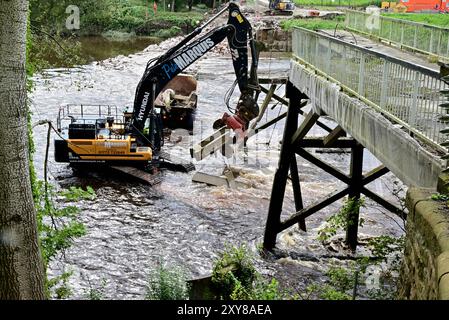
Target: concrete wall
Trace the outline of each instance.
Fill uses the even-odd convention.
[[[256,33],[256,40],[264,42],[265,48],[263,51],[282,52],[292,52],[292,32],[286,31],[276,28],[264,28],[262,29],[258,29]]]
[[[447,201],[437,201],[431,199],[431,195],[436,192],[426,189],[410,188],[407,195],[407,205],[409,209],[409,214],[407,224],[407,235],[404,262],[400,278],[400,297],[404,299],[440,299],[449,300],[449,209]]]

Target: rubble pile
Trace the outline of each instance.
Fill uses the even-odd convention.
[[[270,42],[270,38],[274,36],[276,42],[274,46],[270,46],[270,48],[280,51],[285,51],[288,49],[288,45],[284,44],[279,44],[279,42],[285,42],[288,35],[281,29],[280,22],[283,20],[276,16],[266,16],[262,13],[250,7],[245,7],[242,11],[250,22],[253,28],[253,34],[258,40]],[[178,36],[166,40],[158,44],[151,45],[145,49],[145,52],[164,52],[178,44],[185,36]],[[210,51],[211,54],[217,56],[229,56],[230,54],[229,46],[226,40],[213,47]],[[226,25],[227,20],[227,16],[223,15],[209,25],[203,30],[202,35],[206,34],[216,28],[222,26]],[[205,22],[206,20],[210,17],[206,17]]]

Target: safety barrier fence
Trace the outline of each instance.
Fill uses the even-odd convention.
[[[449,91],[449,87],[442,78],[438,71],[398,59],[394,57],[367,49],[324,34],[296,27],[293,33],[293,59],[338,85],[346,92],[374,108],[395,123],[399,124],[413,136],[443,152],[447,151],[445,146],[446,134],[445,129],[449,122],[449,105],[446,101],[446,96]]]
[[[410,21],[383,16],[378,13],[368,13],[360,11],[350,10],[346,10],[345,27],[350,30],[366,34],[379,39],[387,41],[403,48],[423,53],[424,54],[436,56],[442,60],[449,61],[449,29]]]

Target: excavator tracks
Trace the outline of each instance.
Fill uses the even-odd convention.
[[[183,172],[187,173],[195,170],[196,169],[194,164],[190,162],[186,162],[185,160],[178,157],[172,155],[164,151],[161,151],[159,155],[160,159],[160,166],[171,170]]]

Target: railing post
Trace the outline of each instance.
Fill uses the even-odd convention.
[[[418,99],[419,87],[420,73],[416,71],[415,70],[414,89],[413,87],[412,102],[411,109],[409,119],[409,124],[411,128],[416,128],[417,120]]]
[[[402,48],[404,40],[404,24],[401,24],[401,32],[400,47]]]
[[[390,21],[390,26],[389,39],[391,43],[392,40],[392,36],[393,28],[394,24]]]
[[[380,18],[379,23],[378,37],[381,37],[382,35],[383,20]]]
[[[380,105],[381,109],[385,110],[386,106],[387,95],[387,91],[389,87],[388,85],[389,73],[389,64],[387,60],[385,58],[384,60],[383,71],[381,88],[380,103]]]
[[[415,26],[414,42],[413,47],[416,48],[417,48],[417,41],[418,29],[418,25]]]
[[[431,31],[430,38],[429,48],[428,52],[433,53],[433,37],[434,33],[432,32]]]
[[[449,56],[449,32],[447,32],[447,45],[446,52],[446,56]]]
[[[363,90],[364,92],[365,78],[365,55],[362,53],[360,53],[361,55],[359,69],[358,88],[358,93],[363,96],[364,96]]]
[[[348,27],[350,24],[351,13],[350,12],[346,12],[345,23],[345,27]]]
[[[327,58],[326,56],[327,63],[326,67],[328,74],[331,74],[331,65],[332,67],[331,60],[332,56],[331,47],[331,42],[329,39],[328,43]]]

